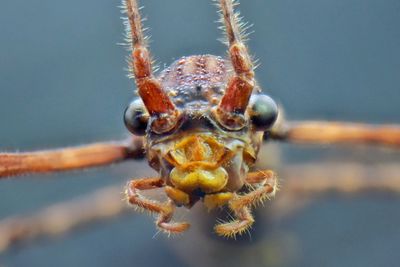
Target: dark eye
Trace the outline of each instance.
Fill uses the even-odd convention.
[[[141,99],[134,99],[128,106],[125,111],[124,116],[124,122],[126,127],[132,134],[139,135],[144,135],[147,128],[148,121],[149,117]]]
[[[277,118],[278,114],[278,108],[274,100],[268,96],[260,94],[261,95],[254,95],[251,97],[250,104],[251,105],[250,116],[252,123],[253,127],[258,131],[265,131],[271,128]]]

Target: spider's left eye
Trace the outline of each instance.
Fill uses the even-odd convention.
[[[258,131],[265,131],[271,128],[277,118],[278,114],[278,108],[274,100],[266,95],[260,94],[258,95],[253,95],[250,100],[250,116],[253,127]]]
[[[139,135],[144,135],[147,128],[149,117],[141,99],[134,99],[128,106],[125,111],[124,116],[124,122],[126,127],[132,134]]]

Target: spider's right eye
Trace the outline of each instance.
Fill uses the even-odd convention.
[[[272,127],[276,120],[278,115],[278,108],[274,100],[266,95],[260,94],[258,95],[253,95],[250,100],[250,116],[252,123],[254,127],[257,131],[264,131],[268,130]]]
[[[147,128],[149,117],[149,116],[145,108],[141,99],[134,99],[128,106],[125,111],[124,116],[124,122],[126,127],[132,134],[137,135],[144,135]]]

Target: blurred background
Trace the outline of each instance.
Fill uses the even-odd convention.
[[[201,205],[182,213],[184,218],[192,222],[192,228],[187,234],[169,238],[157,233],[152,218],[145,214],[131,213],[106,222],[93,224],[57,238],[47,238],[11,248],[0,255],[0,266],[217,266],[396,266],[400,260],[398,245],[400,241],[400,196],[384,194],[339,195],[321,196],[290,216],[276,216],[268,210],[271,202],[258,209],[254,230],[237,241],[228,241],[217,237],[211,232],[216,214],[208,214]],[[12,152],[77,145],[97,141],[117,140],[129,136],[122,123],[122,112],[133,96],[134,84],[126,76],[125,49],[117,44],[124,40],[119,1],[106,0],[66,1],[45,0],[25,1],[2,0],[0,6],[0,150]],[[250,0],[241,0],[240,9],[246,20],[255,25],[249,43],[251,51],[261,63],[256,73],[261,87],[283,106],[289,119],[319,119],[355,121],[373,123],[400,123],[400,0]],[[149,19],[145,23],[152,37],[151,50],[162,68],[184,55],[205,54],[225,55],[225,47],[215,39],[220,37],[216,22],[216,8],[210,1],[188,0],[148,0],[140,2],[146,7],[141,11]],[[22,213],[32,213],[54,203],[74,198],[108,185],[120,184],[122,189],[128,178],[156,175],[144,161],[130,162],[103,168],[50,175],[38,175],[0,181],[0,219]],[[304,146],[284,144],[267,144],[262,152],[258,168],[273,168],[279,171],[295,164],[316,164],[335,163],[338,169],[325,169],[328,174],[339,170],[341,163],[351,162],[373,166],[399,162],[400,154],[394,150],[362,146],[353,147],[335,146]],[[285,194],[284,177],[283,186],[276,199]]]

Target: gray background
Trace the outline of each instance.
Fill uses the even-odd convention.
[[[25,1],[2,0],[0,6],[0,150],[5,151],[29,150],[67,146],[102,140],[118,139],[128,136],[121,119],[124,108],[132,97],[133,83],[125,77],[125,49],[115,44],[122,41],[123,30],[117,1],[104,0],[66,1],[45,0]],[[201,266],[208,265],[287,266],[395,266],[400,260],[398,250],[400,231],[399,198],[381,195],[364,195],[342,198],[331,196],[320,198],[294,216],[276,221],[265,219],[268,215],[259,216],[260,223],[252,233],[252,238],[245,237],[239,242],[228,242],[212,236],[211,224],[203,224],[197,216],[216,218],[197,210],[184,213],[192,220],[194,231],[201,229],[201,235],[189,234],[169,239],[156,234],[151,217],[134,213],[112,221],[93,225],[56,239],[45,239],[12,249],[0,256],[0,266]],[[263,88],[285,107],[288,117],[292,119],[326,119],[349,120],[378,123],[388,122],[399,123],[400,83],[400,0],[242,0],[241,10],[246,19],[255,24],[249,47],[262,64],[257,70],[258,79]],[[220,35],[215,23],[217,16],[211,1],[187,0],[164,1],[148,0],[143,2],[152,37],[151,50],[162,67],[183,55],[207,53],[224,55],[226,48],[216,40]],[[130,177],[155,175],[143,162],[130,162],[99,169],[0,181],[0,218],[19,213],[34,212],[41,207],[92,191],[99,187],[118,183],[122,185]],[[295,163],[344,158],[374,164],[381,161],[396,161],[398,153],[372,148],[321,148],[287,145],[278,145],[282,166]],[[266,159],[262,165],[271,167]]]

